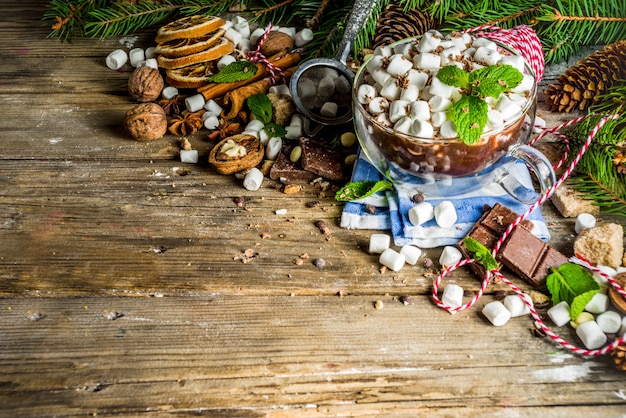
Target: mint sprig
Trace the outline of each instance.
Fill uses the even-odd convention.
[[[351,201],[367,197],[379,192],[393,189],[392,183],[386,180],[381,180],[377,181],[371,180],[366,180],[362,181],[356,181],[348,183],[336,192],[335,199],[338,201]]]
[[[246,80],[254,76],[258,72],[258,67],[250,61],[246,60],[239,60],[229,64],[217,73],[207,78],[207,81],[217,83],[224,83],[241,81]]]
[[[248,107],[254,116],[264,124],[268,124],[272,120],[273,112],[272,103],[268,96],[264,93],[261,93],[251,96],[245,100]]]
[[[577,264],[571,263],[566,263],[556,268],[552,267],[552,273],[547,276],[546,280],[546,284],[551,295],[552,303],[554,305],[566,300],[570,307],[570,316],[572,320],[575,320],[595,294],[600,290],[600,286],[589,271]]]
[[[501,94],[506,92],[519,85],[523,79],[523,74],[513,66],[505,64],[498,64],[480,68],[468,73],[455,65],[445,66],[438,71],[437,78],[445,84],[461,89],[462,97],[454,103],[450,111],[450,118],[455,125],[459,138],[466,144],[470,145],[476,143],[480,138],[487,123],[487,115],[489,108],[485,100],[488,97],[499,98]]]
[[[478,241],[472,237],[466,236],[464,239],[464,243],[465,247],[472,255],[475,260],[481,262],[484,267],[488,270],[493,270],[498,268],[498,263],[493,256],[491,250],[490,250]]]

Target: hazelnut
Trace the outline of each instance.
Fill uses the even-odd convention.
[[[131,97],[138,102],[148,102],[156,100],[161,93],[164,87],[164,81],[158,69],[146,66],[142,66],[135,69],[129,78],[128,83],[128,90]]]
[[[157,103],[144,103],[135,106],[126,113],[124,124],[126,131],[135,139],[141,141],[149,141],[157,139],[165,135],[167,128],[167,119],[164,111]]]
[[[294,46],[294,42],[293,38],[289,35],[283,32],[277,31],[271,31],[266,38],[261,47],[260,51],[264,56],[269,57],[274,55],[284,50],[292,49]]]

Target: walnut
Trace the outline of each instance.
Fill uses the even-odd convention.
[[[294,48],[294,39],[289,35],[283,32],[277,31],[271,31],[261,46],[260,52],[266,57],[270,57],[282,51]]]
[[[165,135],[167,128],[167,119],[164,111],[157,103],[144,103],[135,106],[127,112],[124,121],[124,126],[127,132],[135,139],[141,141],[149,141],[157,139]]]
[[[223,174],[232,174],[254,167],[262,161],[264,154],[264,145],[254,136],[246,134],[237,134],[226,138],[216,144],[211,150],[209,154],[209,162],[218,173]]]
[[[128,83],[128,90],[131,97],[138,102],[150,102],[156,100],[159,96],[164,87],[164,81],[158,69],[146,66],[142,66],[135,69],[129,78]]]

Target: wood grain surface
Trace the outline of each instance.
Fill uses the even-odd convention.
[[[549,340],[532,336],[533,320],[521,316],[498,328],[489,325],[479,311],[505,284],[491,285],[475,307],[452,316],[432,303],[432,273],[420,266],[382,273],[376,256],[366,252],[371,231],[341,229],[337,224],[343,206],[311,183],[295,196],[282,193],[267,178],[259,192],[246,191],[235,177],[216,174],[205,161],[211,145],[203,132],[189,138],[203,160],[195,166],[178,162],[179,139],[171,135],[147,144],[129,139],[120,128],[124,114],[133,104],[125,89],[129,71],[110,71],[103,63],[107,54],[127,42],[140,47],[152,46],[153,30],[123,39],[79,39],[67,45],[46,37],[49,31],[40,23],[46,2],[2,0],[3,12],[0,22],[0,271],[0,417],[158,416],[317,417],[335,416],[524,417],[622,417],[626,412],[626,374],[615,369],[609,356],[589,358],[574,355]],[[548,202],[541,208],[552,233],[552,245],[571,256],[575,221],[561,217]],[[476,292],[481,283],[467,270],[459,269],[445,280]],[[572,117],[548,113],[540,104],[539,113],[552,126]],[[569,63],[549,68],[543,85],[554,79]],[[323,219],[333,233],[324,236],[314,224]],[[578,344],[572,329],[564,326],[558,333]],[[437,260],[441,249],[429,249],[424,256]],[[508,276],[525,290],[529,286],[509,272]],[[315,258],[326,261],[323,269],[312,264]],[[383,309],[374,309],[376,300],[385,303]],[[402,296],[411,296],[408,305],[400,302]],[[294,261],[307,254],[301,266]],[[246,198],[241,207],[233,199]]]

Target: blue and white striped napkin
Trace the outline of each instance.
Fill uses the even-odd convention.
[[[431,248],[455,244],[466,235],[482,214],[484,205],[492,206],[496,203],[500,203],[519,214],[525,213],[530,206],[513,199],[498,183],[488,183],[480,189],[450,198],[425,199],[434,206],[445,200],[452,201],[456,209],[458,220],[452,227],[442,228],[437,225],[434,219],[419,226],[413,225],[408,218],[408,211],[414,204],[412,200],[412,192],[401,189],[379,193],[358,201],[347,202],[344,207],[340,222],[342,228],[353,229],[391,230],[395,246],[410,244],[423,248]],[[382,175],[371,165],[363,153],[360,151],[352,176],[352,181],[374,180],[375,181],[383,179]],[[538,207],[526,218],[534,223],[533,233],[545,242],[551,237]],[[525,187],[532,189],[532,181],[525,163],[512,163],[510,170]],[[374,206],[377,210],[369,211],[368,205]],[[459,191],[465,187],[459,183]],[[416,182],[421,181],[415,177]]]

